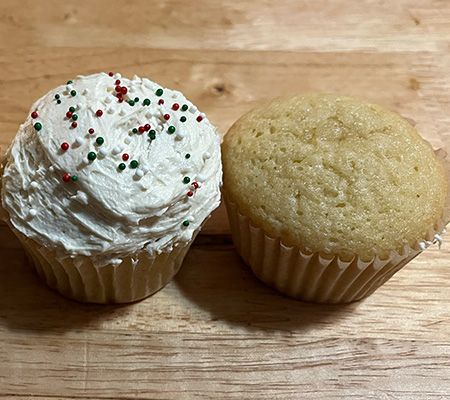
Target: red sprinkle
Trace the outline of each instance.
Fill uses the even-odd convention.
[[[111,78],[113,76],[113,72],[109,72],[108,74]]]
[[[194,181],[192,184],[192,186],[196,189],[198,189],[199,185],[198,182]]]
[[[71,125],[73,127],[71,128],[76,128],[77,126],[77,122],[75,121],[73,121]]]
[[[144,133],[145,131],[145,127],[143,126],[139,126],[138,130],[140,134],[141,133]]]
[[[122,97],[119,97],[118,100],[119,103],[122,103],[124,101]]]
[[[170,119],[170,115],[168,114],[164,114],[164,116],[163,116],[165,120],[169,120]]]
[[[66,183],[70,181],[71,179],[71,175],[69,173],[65,173],[62,178],[65,183],[66,181]]]
[[[122,156],[122,160],[125,161],[127,161],[129,159],[129,155],[126,153],[125,152]]]
[[[61,145],[61,149],[64,151],[67,151],[69,148],[69,144],[67,142],[63,142]]]
[[[103,111],[99,109],[99,110],[96,111],[96,115],[97,117],[101,117],[103,115]]]
[[[95,132],[93,128],[89,128],[88,132],[90,133],[88,134],[93,134]]]
[[[31,114],[31,116],[34,120],[35,119],[38,117],[38,113],[35,111],[34,110]]]
[[[174,103],[172,106],[172,109],[175,111],[177,111],[179,108],[180,107],[178,103]]]
[[[164,104],[164,99],[159,99],[158,104],[160,105]]]
[[[121,87],[121,92],[123,95],[127,94],[128,89],[124,86]]]
[[[149,124],[145,124],[144,129],[146,130],[144,131],[149,131],[151,129],[151,125]]]
[[[115,82],[115,85],[120,85],[121,82],[118,78]]]
[[[121,87],[122,86],[118,85],[116,86],[115,87],[115,91],[117,92],[121,92]]]
[[[187,196],[190,197],[194,196],[193,195],[193,193],[194,192],[191,191],[187,192]]]
[[[66,116],[66,117],[70,119],[72,117],[73,113],[69,111],[67,111]]]
[[[201,122],[203,119],[204,118],[200,115],[195,119],[199,122]]]

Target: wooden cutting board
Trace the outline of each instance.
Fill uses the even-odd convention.
[[[440,250],[435,246],[415,259],[369,299],[347,306],[322,306],[306,304],[282,297],[257,281],[240,260],[231,244],[225,211],[217,211],[190,252],[180,273],[166,288],[142,302],[125,306],[88,306],[69,301],[47,289],[32,272],[17,241],[4,225],[0,225],[0,399],[355,399],[450,399],[450,240]],[[266,98],[300,92],[323,91],[355,95],[384,105],[416,121],[418,128],[435,147],[450,148],[450,2],[442,0],[278,1],[119,1],[1,0],[0,7],[0,145],[5,149],[36,98],[75,75],[113,70],[128,76],[142,75],[184,92],[223,132],[244,112]]]

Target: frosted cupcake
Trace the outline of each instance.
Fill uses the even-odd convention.
[[[239,252],[259,278],[287,295],[310,301],[337,303],[358,300],[373,292],[403,266],[433,242],[442,240],[439,234],[447,222],[448,180],[443,161],[405,119],[378,106],[364,103],[354,99],[329,95],[317,95],[278,100],[250,111],[234,124],[225,137],[223,145],[224,190],[234,241]]]
[[[220,136],[215,128],[199,110],[179,92],[167,89],[149,80],[136,77],[130,80],[115,74],[101,73],[78,78],[49,92],[33,105],[28,118],[20,128],[3,161],[1,194],[2,216],[21,241],[39,274],[50,286],[66,296],[80,301],[101,303],[134,301],[150,295],[165,285],[179,269],[186,253],[204,221],[219,204],[221,183]]]

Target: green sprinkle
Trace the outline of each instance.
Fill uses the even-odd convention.
[[[183,115],[180,119],[181,122],[185,122],[187,118],[184,116]]]
[[[188,152],[185,156],[186,159],[189,159],[191,156]]]
[[[155,93],[157,96],[161,96],[163,93],[163,89],[159,88],[161,89],[157,89]]]
[[[138,131],[138,129],[137,128],[133,128],[132,131],[133,133],[137,133]]]
[[[71,84],[74,82],[72,80],[68,80],[67,83],[67,85]]]
[[[118,165],[118,169],[121,171],[123,171],[126,167],[125,163],[121,163]]]
[[[189,105],[186,104],[182,105],[181,110],[182,111],[187,111],[188,110],[188,106]]]
[[[99,145],[99,146],[103,144],[104,142],[104,138],[102,137],[97,137],[96,140],[97,145]]]
[[[78,180],[78,176],[76,175],[72,175],[71,179],[72,179],[73,182],[76,182]]]
[[[75,90],[71,90],[70,94],[72,95],[70,96],[74,96],[72,97],[76,96],[77,92]]]
[[[150,130],[148,135],[151,140],[154,140],[156,137],[156,131],[154,130]]]
[[[183,178],[183,183],[188,184],[190,182],[190,178],[186,176],[186,177]]]
[[[74,111],[75,113],[75,107],[71,106],[70,108],[69,106],[69,111],[73,113]]]
[[[61,100],[58,99],[57,102],[57,104],[61,104]]]
[[[34,125],[35,130],[40,131],[42,128],[42,124],[38,122],[37,121]]]
[[[186,227],[189,226],[190,222],[188,220],[184,220],[182,224],[185,228]]]
[[[88,160],[90,161],[94,161],[97,157],[96,153],[94,152],[89,152],[87,156]]]
[[[138,103],[139,101],[139,97],[135,97],[134,100],[135,103]]]
[[[151,103],[150,99],[146,98],[145,100],[144,98],[143,105],[148,106],[151,104]]]
[[[55,94],[55,99],[58,99],[56,100],[60,99],[60,95],[59,94]]]
[[[128,103],[130,106],[134,106],[135,102],[133,100],[129,100]]]
[[[176,130],[177,129],[173,126],[169,126],[168,128],[168,132],[169,134],[173,134]]]
[[[72,116],[72,120],[75,121],[78,119],[78,115],[77,114],[73,114]]]
[[[132,169],[136,169],[137,168],[139,164],[138,161],[134,160],[133,159],[130,163],[130,166]]]

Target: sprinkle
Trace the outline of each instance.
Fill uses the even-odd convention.
[[[138,161],[134,160],[133,159],[130,163],[130,166],[132,169],[136,169],[137,168],[139,164]]]
[[[181,107],[181,111],[183,111],[183,112],[188,110],[188,108],[189,108],[187,104],[185,104]]]
[[[144,172],[143,170],[138,168],[136,171],[136,176],[138,176],[140,178],[144,176]]]
[[[35,111],[34,110],[31,114],[31,118],[36,119],[38,117],[38,113]]]
[[[186,159],[189,159],[191,156],[188,152],[185,156]]]
[[[117,73],[113,76],[117,79],[121,79],[121,77],[122,77],[120,73]]]
[[[40,131],[42,128],[42,124],[38,122],[37,121],[34,125],[35,130]]]
[[[33,181],[30,183],[30,187],[34,189],[38,187],[38,183],[35,181]]]
[[[188,184],[190,182],[190,178],[186,176],[186,177],[183,178],[183,183]]]
[[[141,134],[145,132],[145,127],[143,126],[139,126],[138,130]]]
[[[72,118],[73,121],[76,121],[78,119],[78,115],[77,114],[73,114],[71,118]]]
[[[163,93],[163,89],[160,88],[156,90],[155,94],[158,96],[162,96]]]
[[[53,165],[50,165],[48,169],[50,172],[54,172],[54,168],[55,169]]]
[[[72,80],[68,80],[67,83],[67,85],[70,85],[74,82]]]
[[[118,169],[121,171],[123,171],[126,167],[125,163],[121,163],[118,165]]]
[[[184,116],[182,116],[180,119],[181,122],[184,122],[188,119]]]
[[[108,150],[104,147],[103,147],[99,149],[98,152],[102,157],[106,157],[107,153],[108,155]]]
[[[131,138],[130,137],[126,137],[124,140],[125,145],[126,144],[130,144],[131,142]]]
[[[125,161],[127,161],[129,158],[129,154],[125,153],[122,155],[122,160]]]
[[[71,178],[72,181],[74,182],[78,181],[78,176],[77,175],[73,175]]]
[[[107,111],[109,114],[113,114],[115,111],[113,107],[109,107],[107,110]]]
[[[70,93],[72,97],[76,96],[77,92],[75,90],[71,90]]]
[[[198,189],[199,187],[199,186],[198,182],[194,181],[193,183],[192,181],[192,185],[194,189]]]
[[[169,134],[173,134],[176,130],[177,129],[173,126],[169,126],[168,128],[168,132]]]
[[[149,106],[151,103],[150,99],[146,98],[145,100],[144,98],[143,105],[145,106]]]
[[[164,103],[164,99],[159,99],[158,102],[159,105],[163,105]]]
[[[71,128],[76,128],[77,126],[77,122],[73,121],[71,125],[73,127]]]
[[[64,151],[67,151],[69,148],[69,144],[67,142],[63,142],[61,145],[61,149]]]
[[[154,140],[156,137],[156,131],[154,130],[150,130],[148,135],[151,140]]]
[[[168,114],[164,114],[163,117],[166,121],[170,119],[170,115]]]
[[[194,113],[198,110],[196,106],[195,105],[191,105],[190,109],[188,110],[192,113]]]
[[[55,98],[56,100],[60,99],[60,95],[59,94],[55,94]]]
[[[61,104],[61,100],[58,99],[57,102],[57,104]]]
[[[427,248],[426,244],[423,242],[419,242],[419,249],[422,251],[426,250]]]
[[[71,84],[67,84],[69,85],[66,85],[66,88],[67,92],[71,92],[69,91],[73,90],[73,86]]]
[[[176,136],[178,140],[179,139],[183,139],[186,135],[185,132],[181,131],[178,131]]]
[[[153,117],[153,115],[149,110],[145,115],[146,118],[149,119]]]
[[[441,248],[443,241],[442,237],[438,234],[435,234],[434,236],[434,240],[438,242],[438,244],[439,250]]]
[[[96,138],[96,141],[97,145],[101,146],[104,142],[104,138],[99,136],[99,137]]]
[[[71,106],[70,108],[69,106],[69,112],[74,113],[75,111],[75,107]]]
[[[94,152],[89,152],[87,156],[87,157],[89,161],[93,161],[97,158],[97,154]]]
[[[200,116],[197,116],[196,120],[198,121],[196,122],[201,122],[203,119],[202,115],[198,115]]]
[[[185,228],[186,227],[189,226],[190,222],[188,220],[184,220],[182,224]]]
[[[118,79],[116,79],[115,84],[116,85],[120,85],[121,83],[122,82]]]
[[[31,208],[30,210],[29,208],[29,216],[32,218],[36,216],[37,215],[37,211],[35,209]]]
[[[65,173],[62,178],[63,181],[67,183],[68,182],[71,180],[71,175],[69,173]]]
[[[129,100],[128,103],[130,106],[134,106],[135,102],[133,100]]]
[[[79,146],[80,146],[84,143],[84,139],[80,136],[79,136],[75,139],[75,143]]]
[[[90,134],[92,134],[96,131],[92,128],[89,128],[88,133]]]
[[[107,74],[111,77],[113,77],[114,73],[113,75],[113,72],[110,72]]]
[[[151,125],[147,123],[147,124],[144,125],[144,127],[145,131],[149,131],[151,127]]]
[[[103,111],[99,109],[96,111],[96,116],[99,117],[101,117],[103,115]]]
[[[66,112],[66,117],[70,119],[73,115],[73,113],[69,111]]]
[[[122,95],[123,95],[127,94],[128,90],[125,86],[122,86],[120,91]]]
[[[180,107],[178,103],[174,103],[172,106],[172,109],[175,111],[177,111],[179,108]]]
[[[193,192],[192,191],[188,191],[187,194],[188,197],[192,197],[193,196]]]
[[[111,103],[111,98],[110,97],[106,97],[104,100],[104,102],[108,104]]]
[[[135,97],[134,100],[135,103],[138,103],[139,101],[139,97]]]
[[[122,150],[122,147],[120,146],[116,146],[112,149],[112,153],[115,155],[119,154]]]

